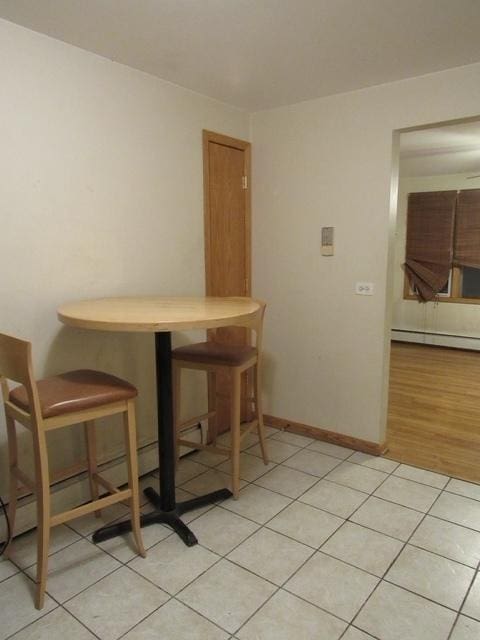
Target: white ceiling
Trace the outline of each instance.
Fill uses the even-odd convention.
[[[402,176],[423,176],[466,173],[480,174],[480,121],[456,124],[404,133],[400,135],[400,172]]]
[[[480,61],[480,0],[0,0],[0,17],[14,22],[238,107],[254,111],[415,76]]]

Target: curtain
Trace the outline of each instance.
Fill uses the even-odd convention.
[[[459,191],[456,212],[454,254],[454,263],[456,266],[480,268],[480,189],[472,189]]]
[[[448,281],[450,270],[452,265],[455,211],[455,205],[457,197],[456,191],[443,191],[439,192],[410,193],[408,200],[406,259],[404,266],[411,285],[416,291],[420,300],[425,301],[432,300],[445,285]]]

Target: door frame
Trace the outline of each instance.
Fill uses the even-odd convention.
[[[211,232],[210,197],[209,187],[210,183],[209,156],[208,151],[210,142],[241,150],[244,152],[244,172],[247,182],[247,186],[245,190],[245,281],[245,296],[251,296],[251,143],[243,140],[237,139],[207,130],[203,130],[203,177],[204,199],[204,235],[205,257],[205,288],[207,296],[212,295],[212,259],[210,238]]]

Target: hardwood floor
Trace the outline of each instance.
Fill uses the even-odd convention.
[[[387,436],[388,451],[385,457],[471,481],[480,482],[480,352],[469,351],[424,345],[393,342],[391,356],[389,406]]]

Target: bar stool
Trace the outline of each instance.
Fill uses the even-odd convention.
[[[50,528],[92,512],[99,514],[100,510],[121,501],[129,500],[134,539],[140,556],[145,556],[140,527],[137,452],[134,400],[138,392],[134,386],[112,375],[93,370],[77,370],[36,381],[33,376],[31,343],[0,333],[0,377],[5,413],[8,439],[10,492],[8,513],[12,535],[14,529],[19,483],[37,495],[37,588],[35,606],[39,609],[43,608],[47,577]],[[49,468],[46,435],[49,431],[84,422],[92,502],[54,515],[51,514]],[[95,453],[95,419],[115,414],[123,414],[128,476],[128,488],[120,490],[98,474]],[[32,433],[35,468],[35,478],[31,479],[18,465],[16,422],[21,424]],[[99,498],[99,487],[106,489],[109,495]],[[8,379],[21,385],[9,390]]]
[[[177,451],[181,444],[194,449],[207,450],[223,456],[228,455],[231,459],[232,490],[234,498],[238,500],[240,479],[240,460],[241,442],[253,429],[257,429],[264,463],[268,465],[268,459],[261,400],[261,357],[263,320],[266,305],[260,301],[260,307],[257,313],[245,320],[237,322],[234,326],[243,327],[254,331],[256,337],[255,346],[223,344],[219,341],[219,333],[222,329],[212,330],[211,341],[178,347],[172,351],[172,364],[174,407],[174,415],[177,439]],[[180,411],[181,369],[192,369],[205,371],[209,374],[210,394],[213,404],[208,413],[180,423],[178,418]],[[216,375],[222,372],[228,374],[230,381],[230,423],[231,443],[230,448],[217,446],[216,391]],[[241,404],[242,374],[253,368],[254,379],[253,384],[253,397],[247,399],[253,404],[253,419],[241,425]],[[198,423],[205,418],[209,418],[211,444],[202,444],[182,438],[182,431]]]

